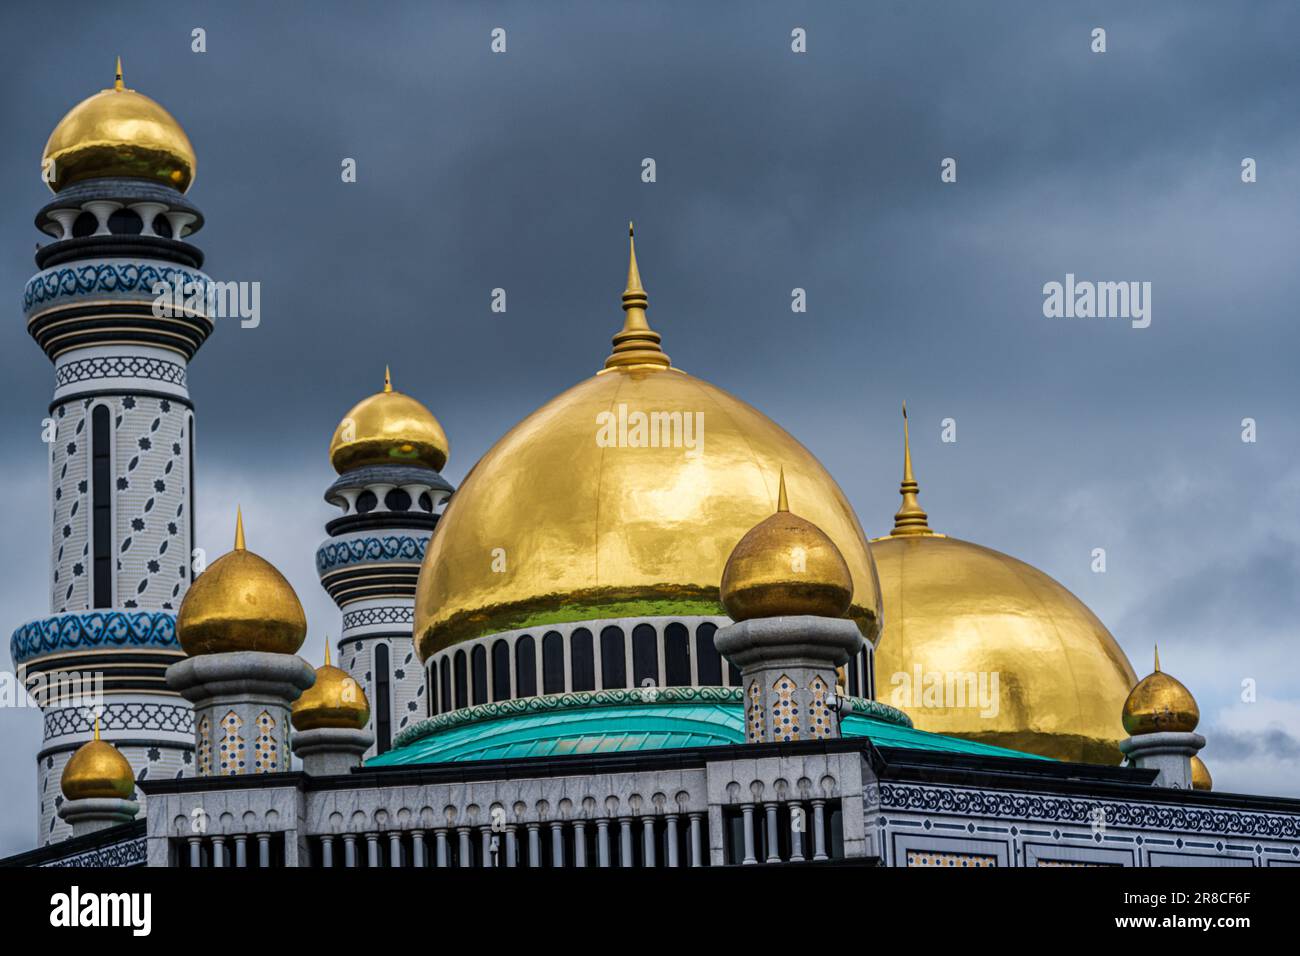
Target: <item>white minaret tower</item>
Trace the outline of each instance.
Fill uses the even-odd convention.
[[[44,739],[38,756],[39,844],[70,837],[72,830],[59,816],[61,774],[74,753],[94,737],[97,712],[104,737],[128,759],[137,780],[192,774],[194,746],[190,705],[165,686],[165,669],[183,656],[175,636],[175,613],[192,579],[194,418],[186,382],[189,361],[214,327],[204,306],[211,281],[200,270],[204,255],[185,238],[202,227],[202,215],[184,196],[195,175],[195,154],[182,128],[158,103],[124,86],[119,59],[115,84],[75,106],[56,127],[45,148],[42,172],[55,197],[36,214],[36,227],[54,240],[37,248],[37,272],[23,291],[27,329],[54,364],[55,387],[44,434],[49,445],[52,525],[49,615],[20,626],[11,637],[12,658],[44,713]],[[165,285],[198,302],[192,308],[161,308],[158,293]]]
[[[399,733],[432,712],[423,668],[415,652],[412,634],[417,580],[428,542],[453,487],[440,474],[450,450],[441,424],[421,402],[393,389],[387,369],[383,390],[359,402],[341,420],[330,443],[330,461],[340,476],[325,492],[325,499],[343,512],[325,526],[330,537],[317,549],[316,560],[321,583],[343,612],[338,664],[362,687],[371,705],[366,728],[375,738],[365,757],[388,751]]]

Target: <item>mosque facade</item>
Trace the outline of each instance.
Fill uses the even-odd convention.
[[[158,103],[124,86],[120,63],[114,85],[73,107],[48,140],[43,168],[54,196],[35,219],[48,238],[23,296],[28,329],[56,368],[49,425],[53,529],[49,614],[18,625],[10,649],[45,717],[35,779],[41,806],[33,850],[1,862],[29,866],[285,867],[681,867],[834,863],[897,866],[1300,866],[1300,800],[1214,791],[1193,693],[1158,664],[1142,680],[1102,621],[1048,574],[995,550],[934,531],[920,502],[904,412],[902,503],[890,534],[869,541],[850,502],[814,455],[761,411],[674,366],[654,328],[631,234],[622,324],[600,369],[521,420],[477,462],[457,489],[443,477],[451,446],[436,415],[391,381],[347,411],[330,441],[332,519],[315,557],[321,585],[340,608],[337,643],[316,668],[297,655],[308,633],[302,606],[289,581],[255,551],[260,530],[235,519],[232,550],[212,559],[194,546],[195,412],[186,389],[189,362],[214,327],[202,254],[191,242],[204,217],[187,197],[198,163],[182,127]]]

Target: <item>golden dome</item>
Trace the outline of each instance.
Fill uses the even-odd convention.
[[[871,541],[882,593],[884,624],[876,655],[877,698],[905,710],[920,729],[1070,761],[1116,764],[1122,759],[1117,745],[1125,736],[1120,719],[1121,706],[1137,678],[1122,649],[1098,618],[1061,584],[1035,568],[998,551],[932,532],[916,498],[917,484],[911,472],[910,443],[905,439],[904,501],[891,536]],[[946,696],[948,677],[971,675],[966,682],[983,680],[990,693],[997,678],[996,711]],[[944,685],[927,697],[926,688],[940,677]]]
[[[61,789],[64,797],[69,800],[93,798],[112,798],[129,799],[135,791],[134,774],[128,761],[113,745],[100,739],[99,721],[97,716],[94,725],[94,739],[81,746],[66,764],[61,777]]]
[[[1193,755],[1191,759],[1192,781],[1192,789],[1208,791],[1213,790],[1213,779],[1206,766],[1199,756]]]
[[[245,548],[242,514],[238,512],[234,549],[218,558],[199,575],[186,593],[177,616],[176,629],[181,646],[190,656],[240,651],[295,654],[306,637],[306,622],[303,609],[293,588],[278,570],[263,558]]]
[[[182,127],[163,107],[150,98],[124,86],[119,58],[114,86],[91,96],[73,107],[62,119],[51,134],[44,149],[42,169],[53,163],[52,191],[57,192],[72,183],[93,178],[124,177],[154,180],[185,193],[195,177],[197,161],[194,151]]]
[[[1193,732],[1199,721],[1199,708],[1191,693],[1181,682],[1160,670],[1158,650],[1155,655],[1154,670],[1134,687],[1124,703],[1122,713],[1123,727],[1131,735],[1165,732]]]
[[[449,450],[448,440],[438,420],[422,403],[402,393],[392,390],[390,374],[386,368],[384,390],[359,402],[346,414],[337,427],[330,445],[330,460],[339,474],[362,466],[416,464],[440,471],[447,461]]]
[[[331,664],[329,643],[327,638],[324,665],[315,670],[316,682],[292,704],[291,719],[293,726],[300,731],[324,728],[340,728],[359,729],[365,727],[370,717],[369,702],[363,689],[346,671]]]
[[[789,511],[783,470],[780,475],[777,511],[749,531],[734,548],[725,566],[721,583],[721,598],[728,614],[734,621],[790,615],[812,615],[835,618],[843,617],[849,607],[853,590],[852,577],[842,555],[832,540],[815,525]]]
[[[867,542],[852,508],[832,478],[810,452],[766,416],[722,390],[671,367],[645,317],[646,299],[632,250],[624,302],[627,318],[604,369],[546,404],[509,431],[480,459],[451,500],[428,547],[416,594],[415,633],[421,658],[458,642],[489,633],[556,622],[627,616],[724,615],[718,588],[728,556],[746,532],[772,513],[780,467],[799,494],[800,511],[837,545],[855,586],[849,613],[870,641],[877,635],[878,588]],[[669,428],[669,440],[650,445],[647,419],[653,413],[658,438]]]

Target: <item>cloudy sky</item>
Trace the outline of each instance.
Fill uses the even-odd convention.
[[[395,383],[433,408],[451,437],[453,483],[513,422],[600,366],[620,321],[628,219],[635,219],[651,319],[676,363],[757,405],[812,448],[844,487],[870,534],[886,532],[898,501],[900,400],[908,399],[923,502],[936,529],[1008,552],[1053,574],[1097,611],[1143,674],[1159,641],[1163,664],[1197,694],[1217,789],[1300,795],[1300,590],[1300,508],[1295,239],[1300,210],[1299,10],[1293,2],[1207,3],[686,3],[136,5],[133,11],[69,3],[6,3],[0,11],[0,91],[7,148],[0,153],[0,287],[11,290],[10,320],[0,325],[0,435],[6,454],[6,553],[0,595],[6,630],[47,612],[48,479],[40,428],[53,386],[52,367],[24,330],[18,296],[33,270],[34,214],[49,196],[37,175],[44,140],[67,108],[111,82],[114,55],[122,55],[128,84],[162,102],[185,126],[200,159],[191,196],[209,220],[197,238],[214,278],[262,283],[261,327],[221,326],[191,367],[200,449],[199,543],[217,554],[228,547],[235,502],[243,502],[250,544],[285,571],[308,609],[310,658],[339,627],[339,614],[317,582],[312,556],[332,511],[320,498],[333,476],[325,451],[336,421],[392,367]],[[33,841],[38,712],[0,711],[0,854]],[[1042,287],[1071,273],[1082,279],[1151,282],[1151,321],[1045,318]],[[807,289],[807,313],[790,311],[792,288]],[[957,183],[939,181],[944,157],[957,159]],[[495,287],[507,289],[508,312],[489,310]],[[357,160],[358,182],[341,182],[342,159]],[[793,28],[807,30],[807,53],[791,52]],[[957,420],[957,442],[939,441],[944,418]],[[494,27],[506,29],[506,53],[489,50]],[[1242,183],[1244,157],[1257,161],[1258,182]],[[1106,29],[1106,53],[1091,52],[1093,28]],[[1090,570],[1096,547],[1107,549],[1107,573]],[[193,29],[205,29],[207,53],[191,52]],[[641,182],[644,158],[656,160],[657,182]],[[1241,441],[1245,417],[1257,421],[1258,441]],[[1244,679],[1257,680],[1257,700],[1241,701]]]

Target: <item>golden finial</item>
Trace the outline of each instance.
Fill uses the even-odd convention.
[[[100,733],[100,719],[98,713],[96,713],[94,719],[94,740],[98,742],[101,738]]]
[[[1158,651],[1158,644],[1153,644],[1154,654],[1154,672],[1160,672],[1160,665]]]
[[[390,367],[386,364],[385,372],[384,393],[390,393],[393,391],[391,381]]]
[[[784,476],[783,465],[780,470],[779,483],[779,488],[777,512],[789,512],[788,499]]]
[[[120,54],[116,60],[116,68],[114,86],[114,91],[124,91],[125,88]]]
[[[242,509],[237,505],[237,517],[235,535],[234,550],[239,551],[243,551],[246,549],[244,529],[242,519]]]
[[[904,474],[899,488],[904,502],[895,516],[895,525],[891,532],[893,536],[934,534],[928,525],[928,516],[920,506],[917,497],[919,486],[914,477],[910,449],[910,434],[905,400],[902,407],[905,441]]]
[[[671,367],[670,359],[660,348],[661,336],[647,325],[646,312],[648,305],[648,297],[641,281],[635,252],[633,223],[629,222],[629,262],[627,286],[622,296],[622,306],[626,314],[623,329],[613,337],[613,349],[605,364],[605,369],[633,366]]]
[[[325,666],[327,667],[331,666],[330,644],[330,640],[327,634],[325,644]]]

